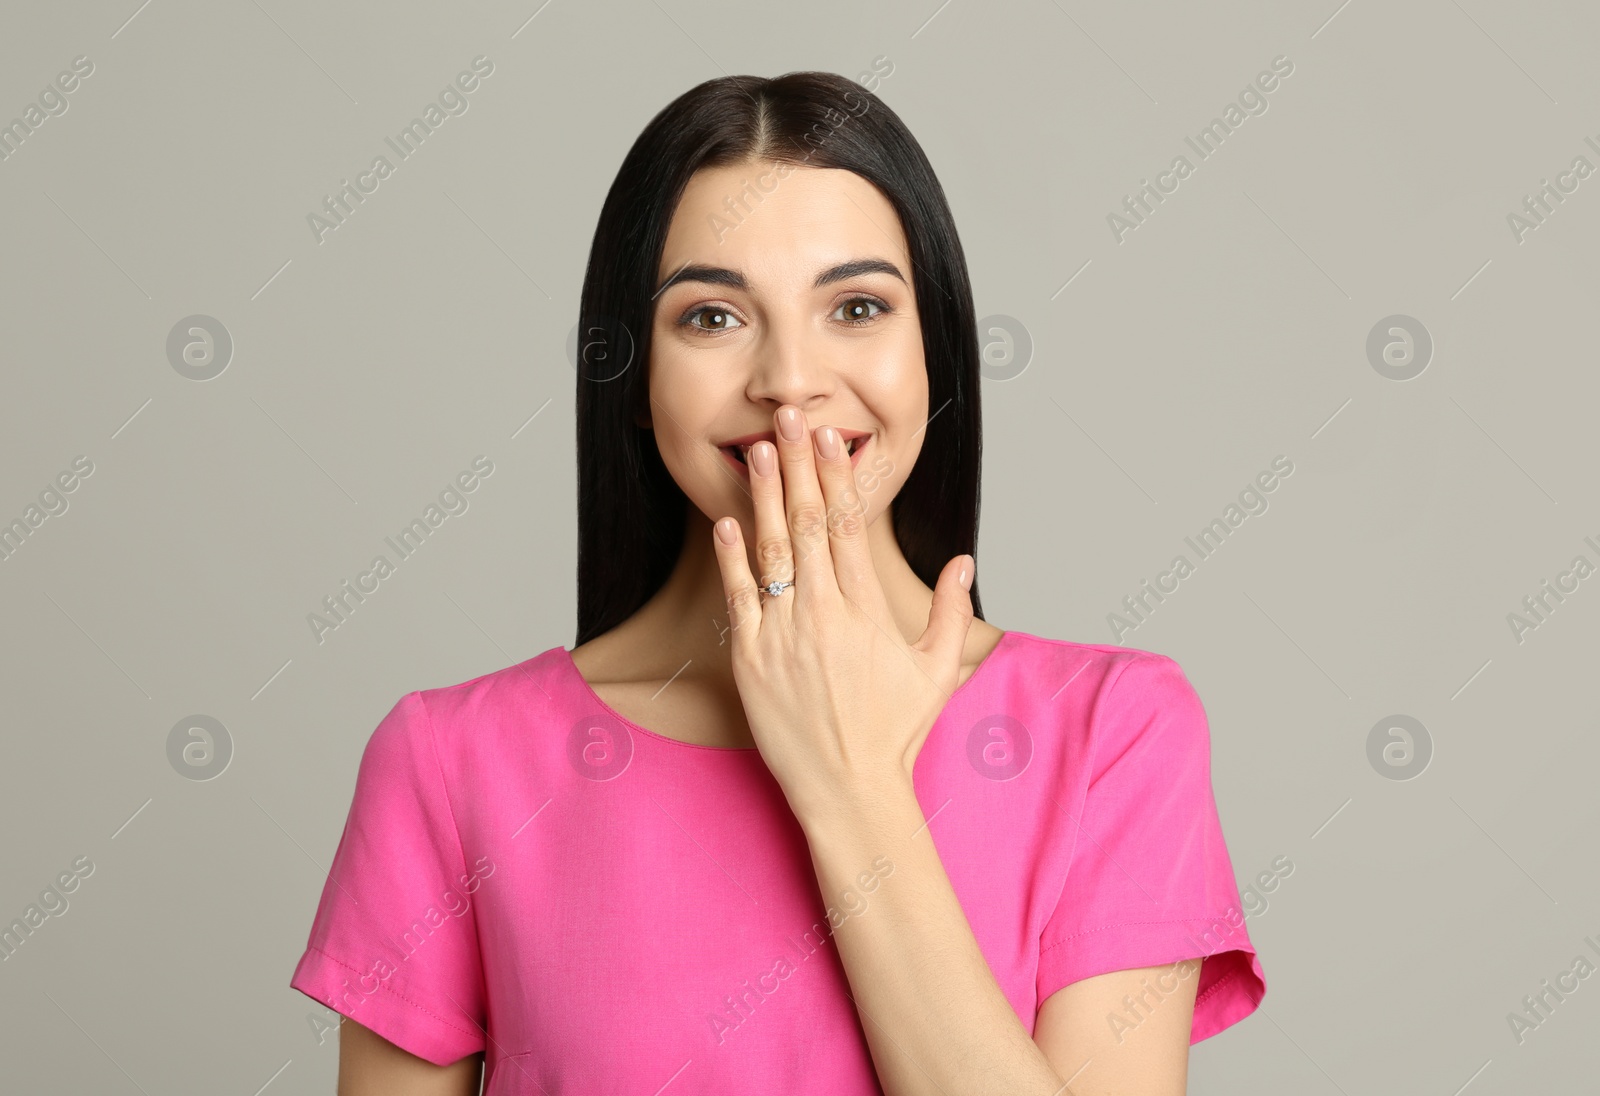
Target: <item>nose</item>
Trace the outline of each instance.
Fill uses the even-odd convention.
[[[781,321],[771,325],[753,348],[746,393],[750,401],[776,407],[788,404],[806,410],[830,397],[836,389],[837,377],[826,346],[808,333],[798,321],[787,324]]]

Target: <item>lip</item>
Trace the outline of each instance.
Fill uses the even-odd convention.
[[[757,441],[764,440],[777,444],[771,430],[763,433],[753,433],[723,443],[720,449],[723,459],[744,476],[749,477],[749,466],[733,455],[732,449],[736,447],[744,449],[748,457],[748,449]],[[864,439],[850,456],[851,468],[858,466],[863,453],[869,448],[874,436],[870,431],[846,430],[836,428],[842,441],[847,445],[856,438]]]

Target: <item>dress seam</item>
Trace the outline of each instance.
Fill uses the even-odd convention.
[[[380,988],[396,999],[409,1005],[425,1015],[454,1030],[475,1039],[479,1037],[477,1033],[460,1026],[411,999],[380,980]],[[317,953],[333,963],[348,970],[362,979],[371,972],[365,972],[315,945],[310,945],[307,950]]]
[[[1163,919],[1159,920],[1112,923],[1069,935],[1041,947],[1040,955],[1051,950],[1088,935],[1113,929],[1154,925],[1177,925],[1209,920],[1212,914],[1202,914],[1194,917]],[[1223,952],[1212,952],[1207,955],[1223,954]]]

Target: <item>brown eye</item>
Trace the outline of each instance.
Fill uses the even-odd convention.
[[[717,306],[703,305],[690,310],[678,321],[680,325],[692,328],[703,333],[711,333],[736,329],[741,325],[729,310]],[[700,316],[713,317],[716,321],[704,325],[695,321]]]
[[[857,326],[865,325],[890,310],[886,304],[874,298],[863,296],[849,299],[842,304],[837,312],[845,313],[841,318],[845,323]],[[868,309],[876,309],[876,312],[869,312]]]

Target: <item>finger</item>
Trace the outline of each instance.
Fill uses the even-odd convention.
[[[779,462],[782,479],[788,530],[796,569],[795,582],[798,589],[805,597],[837,584],[832,568],[821,487],[818,481],[810,430],[802,410],[785,405],[776,413]]]
[[[742,533],[738,521],[727,516],[715,524],[713,530],[713,545],[724,587],[730,624],[735,646],[754,639],[759,633],[762,615],[760,595],[748,566]],[[731,544],[724,541],[724,533],[733,539]]]
[[[866,540],[866,504],[857,487],[848,449],[836,429],[830,426],[821,426],[814,431],[818,475],[824,503],[825,522],[833,568],[839,589],[859,606],[868,607],[884,599]]]
[[[963,554],[947,562],[936,581],[927,628],[914,646],[933,657],[936,666],[954,666],[958,677],[961,658],[973,618],[972,603],[969,590],[975,566],[972,556]],[[966,585],[960,581],[964,574]]]
[[[751,488],[755,520],[754,543],[757,586],[763,587],[774,581],[798,582],[795,576],[795,566],[784,505],[782,479],[777,451],[771,442],[759,441],[752,448],[749,457]]]

